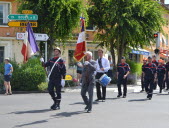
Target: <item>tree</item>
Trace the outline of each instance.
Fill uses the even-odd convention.
[[[102,42],[98,45],[105,46],[110,49],[110,51],[114,60],[115,60],[115,55],[117,51],[118,61],[119,63],[121,58],[124,54],[126,54],[130,46],[134,48],[142,47],[145,45],[151,45],[150,42],[154,42],[154,38],[153,36],[154,32],[162,32],[162,26],[163,26],[165,22],[162,15],[163,11],[162,7],[161,6],[158,2],[151,0],[89,0],[92,4],[88,10],[89,20],[93,25],[97,26],[98,33],[96,37],[96,40],[100,40]]]
[[[80,16],[81,16],[82,11],[84,11],[83,4],[81,1],[82,0],[35,0],[15,0],[19,3],[18,12],[22,13],[22,10],[33,10],[34,14],[36,14],[39,16],[38,23],[38,27],[36,28],[34,28],[34,32],[43,33],[47,33],[49,36],[48,44],[49,48],[50,56],[51,58],[52,46],[53,46],[55,41],[64,43],[70,36],[70,35],[77,25],[78,25]]]

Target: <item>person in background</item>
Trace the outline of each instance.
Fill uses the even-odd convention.
[[[157,68],[157,76],[158,84],[160,89],[159,93],[162,93],[163,84],[165,80],[165,66],[163,66],[163,60],[161,59],[157,62],[159,62]]]
[[[109,69],[107,74],[111,79],[113,76],[113,62],[111,56],[108,56],[108,58],[110,65],[110,69]]]
[[[118,84],[117,82],[118,92],[117,98],[118,96],[118,98],[122,96],[121,85],[122,83],[123,85],[123,98],[126,98],[127,92],[127,76],[129,75],[130,71],[130,67],[126,62],[126,61],[125,57],[123,57],[121,58],[121,62],[122,63],[118,64],[117,69],[117,76]]]
[[[6,90],[5,96],[6,95],[12,95],[12,91],[11,87],[10,82],[12,76],[13,68],[12,64],[10,62],[9,58],[6,58],[5,61],[4,70],[5,68],[4,77],[4,83]]]
[[[168,90],[169,88],[169,56],[166,64],[165,66],[166,68],[166,90]],[[165,90],[165,87],[164,88]]]
[[[102,49],[98,49],[98,55],[99,57],[96,62],[97,62],[96,78],[98,80],[99,80],[101,76],[107,73],[110,68],[110,65],[108,59],[103,56],[103,51]],[[104,87],[97,81],[96,80],[96,85],[97,99],[94,101],[98,101],[100,100],[105,101],[106,99],[106,87]],[[102,88],[102,96],[101,93],[101,89],[99,88]]]
[[[77,62],[76,64],[77,66],[77,85],[79,86],[81,84],[81,80],[82,74],[83,66],[81,62]]]
[[[145,73],[144,77],[145,81],[145,89],[148,95],[147,96],[148,99],[151,100],[153,95],[153,89],[155,80],[156,82],[157,77],[156,68],[157,68],[155,64],[153,63],[152,62],[152,57],[148,57],[148,63],[146,64],[144,73]]]
[[[162,89],[164,89],[166,84],[166,64],[164,59],[162,59],[162,64],[165,68],[165,79],[162,86]]]
[[[154,54],[152,57],[152,63],[156,65],[157,68],[158,65],[158,61],[157,63],[156,56]],[[154,81],[154,90],[156,90],[157,86],[157,81]]]
[[[96,61],[92,60],[92,52],[88,51],[86,53],[86,60],[84,64],[84,68],[82,72],[82,82],[81,95],[85,104],[86,104],[85,111],[86,109],[88,114],[89,113],[92,111],[93,95],[93,90],[95,83],[95,73],[97,66],[97,65]],[[88,92],[89,98],[86,96],[87,91]]]
[[[144,78],[145,73],[144,75],[145,67],[146,63],[147,65],[147,58],[144,58],[143,61],[142,69],[141,80],[141,84],[142,90],[139,92],[143,92],[145,88],[145,84],[144,86],[145,83]]]

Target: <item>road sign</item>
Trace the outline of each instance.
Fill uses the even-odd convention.
[[[32,14],[34,12],[31,10],[22,10],[22,13],[25,14]]]
[[[47,34],[35,33],[34,34],[36,41],[47,41],[49,38]],[[19,40],[24,40],[25,36],[25,33],[17,33],[16,37],[18,41]]]
[[[10,14],[9,16],[8,14],[8,19],[11,20],[38,20],[38,15],[34,14],[29,15],[31,14]]]
[[[149,56],[150,53],[148,51],[144,51],[132,50],[132,53],[137,54],[145,55]]]
[[[8,26],[13,27],[26,27],[28,22],[8,22]],[[38,23],[36,22],[30,22],[32,28],[33,27],[37,27]]]

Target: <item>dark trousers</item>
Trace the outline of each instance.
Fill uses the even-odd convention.
[[[107,74],[111,79],[113,76],[113,70],[108,70]]]
[[[93,96],[94,81],[94,79],[92,82],[84,84],[82,84],[81,93],[82,98],[84,102],[87,106],[88,110],[92,110]],[[86,95],[86,94],[88,91],[89,99]]]
[[[163,87],[164,80],[164,76],[158,76],[158,85],[160,89],[160,93],[162,91]]]
[[[145,88],[145,81],[142,73],[141,78],[141,87],[143,91]]]
[[[169,89],[169,81],[168,74],[166,74],[166,86],[167,84],[166,89]]]
[[[97,96],[98,99],[105,99],[106,97],[106,87],[104,87],[98,82],[96,82],[96,86]],[[105,73],[97,73],[96,75],[96,79],[98,79]],[[102,87],[102,94],[101,96],[101,91],[100,87]]]
[[[149,96],[146,96],[151,98],[153,94],[154,84],[154,78],[145,78],[145,89],[148,95]]]
[[[58,100],[61,100],[61,87],[62,89],[61,83],[61,79],[56,80],[58,79],[54,80],[50,80],[48,84],[48,89],[50,96],[51,94],[52,99],[56,99],[55,98]],[[54,89],[55,87],[56,93],[55,95]],[[57,96],[56,97],[56,95],[57,95]]]
[[[153,88],[154,87],[155,90],[157,87],[157,82],[155,80],[154,84]]]
[[[118,95],[122,95],[121,87],[121,83],[123,86],[123,95],[126,96],[127,92],[127,78],[124,79],[123,77],[118,77],[118,81],[117,85],[118,89]]]

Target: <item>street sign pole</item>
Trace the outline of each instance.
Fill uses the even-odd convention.
[[[47,62],[47,42],[45,42],[45,62]]]

